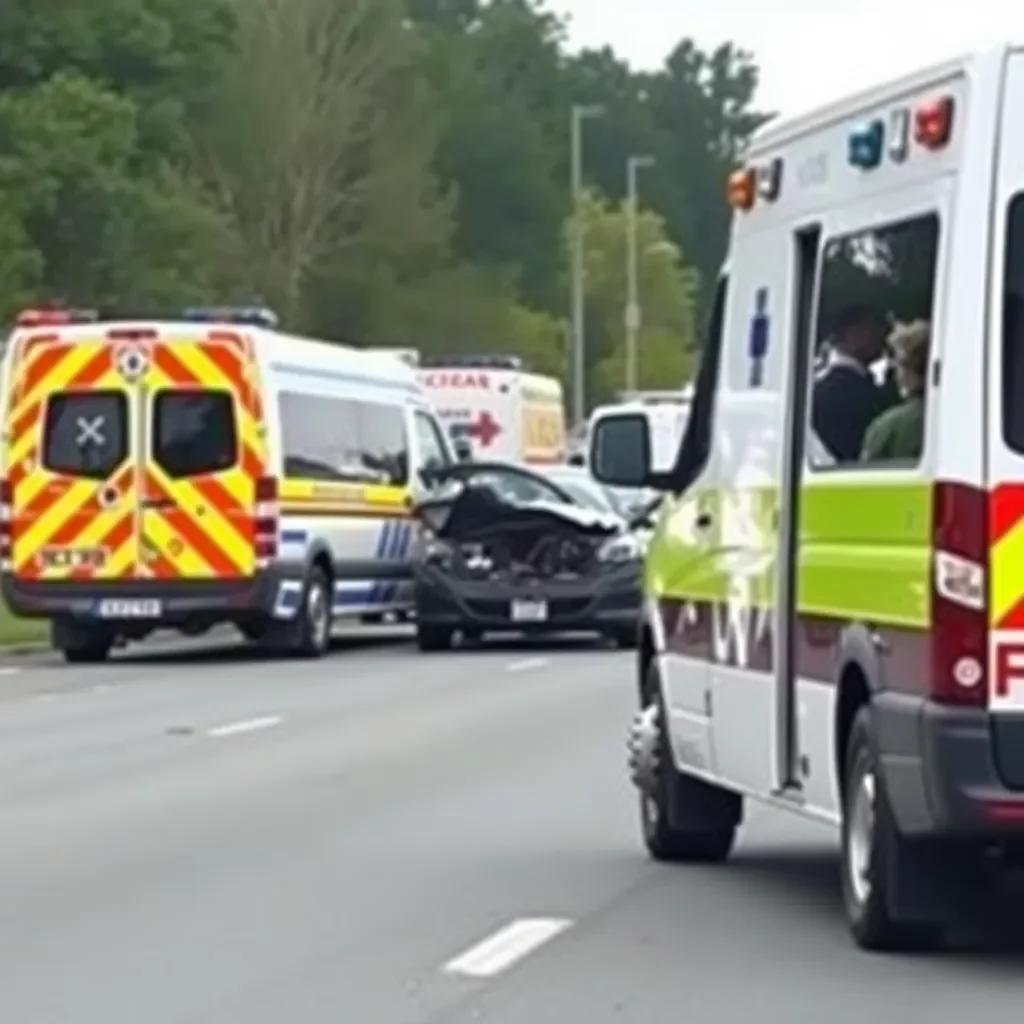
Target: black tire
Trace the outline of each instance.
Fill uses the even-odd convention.
[[[416,628],[416,636],[418,649],[423,652],[440,652],[450,650],[452,646],[455,631],[451,627],[426,624],[419,622]]]
[[[618,649],[623,650],[636,650],[639,645],[639,634],[637,629],[633,627],[629,627],[616,630],[608,634],[609,638]]]
[[[327,575],[320,566],[313,566],[310,570],[303,591],[302,601],[295,620],[291,625],[290,653],[303,658],[321,658],[330,650],[333,620],[331,587]]]
[[[674,767],[665,726],[665,715],[656,675],[656,665],[649,665],[645,692],[659,705],[658,766],[656,786],[653,793],[640,795],[640,813],[643,841],[651,857],[657,861],[680,863],[717,863],[727,860],[734,845],[741,804],[735,794],[695,778],[680,774]]]
[[[858,711],[853,723],[847,747],[843,807],[841,855],[843,904],[850,932],[857,946],[867,951],[922,951],[935,949],[942,945],[946,930],[939,924],[899,921],[891,911],[897,894],[890,890],[899,874],[890,869],[896,857],[906,858],[908,841],[898,831],[879,771],[872,736],[870,710],[866,705]]]
[[[51,624],[51,643],[53,648],[59,651],[67,664],[100,664],[106,662],[114,646],[115,636],[79,623],[62,620],[54,620]]]
[[[62,648],[61,652],[66,664],[101,664],[107,662],[113,646],[113,642],[109,640],[97,639],[90,642]]]

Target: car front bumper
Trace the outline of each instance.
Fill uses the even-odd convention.
[[[603,572],[578,580],[533,580],[515,583],[490,580],[467,580],[430,565],[418,565],[413,576],[417,621],[426,625],[499,632],[526,632],[591,631],[617,633],[636,627],[642,605],[642,566],[638,561],[606,567]],[[514,617],[513,608],[517,602],[544,603],[547,613],[543,620],[521,621]]]

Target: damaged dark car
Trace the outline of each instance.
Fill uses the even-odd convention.
[[[413,561],[418,645],[422,651],[450,649],[456,635],[475,641],[487,633],[594,632],[625,648],[636,647],[642,594],[643,546],[624,517],[587,506],[552,480],[513,464],[476,462],[450,466],[436,477],[434,494],[417,505],[416,512],[424,527]]]

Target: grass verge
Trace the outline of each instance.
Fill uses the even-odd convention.
[[[48,621],[44,619],[24,619],[14,616],[4,603],[0,600],[0,648],[31,644],[44,643],[48,640]]]

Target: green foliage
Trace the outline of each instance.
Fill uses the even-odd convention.
[[[698,317],[699,273],[686,262],[683,252],[668,237],[664,220],[650,211],[640,211],[637,221],[637,292],[643,318],[637,340],[637,378],[639,387],[663,389],[681,385],[691,378],[698,341]],[[625,287],[627,212],[625,204],[613,204],[593,194],[586,195],[581,211],[585,234],[586,336],[592,369],[590,391],[593,402],[604,400],[626,387],[626,361],[624,324],[627,297]]]
[[[39,298],[124,308],[172,309],[195,302],[268,301],[291,327],[324,337],[417,346],[427,351],[512,350],[547,372],[565,374],[568,300],[565,236],[570,212],[568,125],[573,103],[601,103],[606,115],[587,124],[584,160],[587,181],[588,369],[593,401],[619,388],[623,377],[624,223],[621,202],[628,155],[650,153],[657,163],[643,174],[641,220],[643,325],[639,362],[641,383],[683,380],[690,372],[696,321],[705,298],[698,285],[716,275],[726,239],[725,173],[762,116],[752,109],[757,73],[749,55],[727,43],[709,55],[683,40],[657,73],[633,71],[608,50],[567,56],[563,25],[536,0],[6,0],[0,6],[0,316]]]

